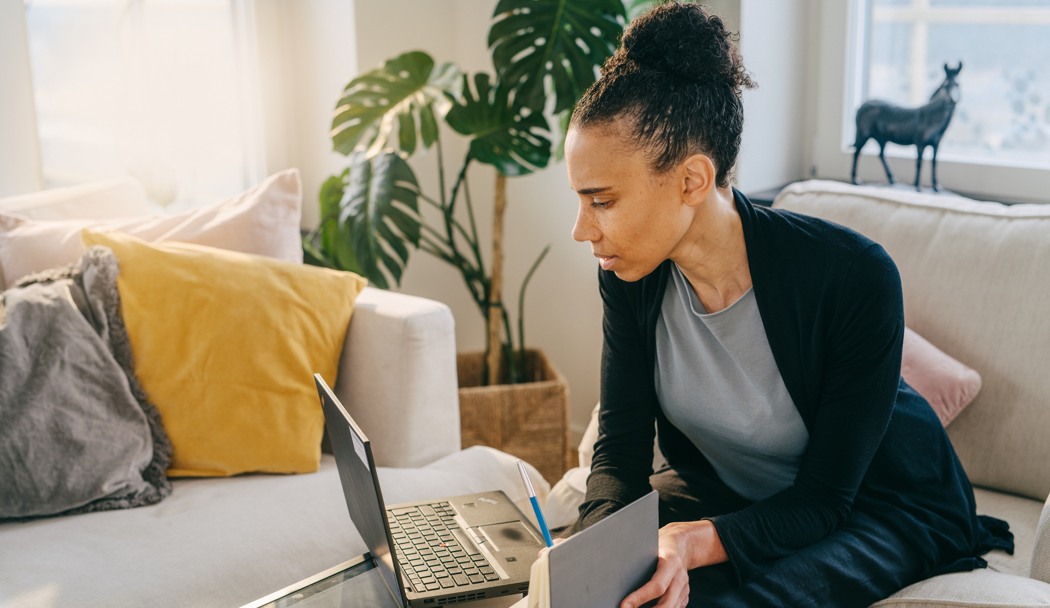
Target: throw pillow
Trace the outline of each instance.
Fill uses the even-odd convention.
[[[210,206],[190,210],[177,215],[105,220],[32,220],[16,215],[0,213],[0,274],[8,287],[27,274],[75,262],[85,252],[80,237],[81,230],[88,228],[99,231],[116,231],[128,233],[147,241],[180,241],[273,257],[295,262],[302,262],[301,236],[299,231],[301,215],[301,190],[298,170],[290,169],[272,176],[254,188]]]
[[[970,404],[980,391],[982,380],[979,373],[946,354],[911,329],[906,327],[903,348],[901,374],[905,381],[928,401],[946,428],[966,406]]]
[[[249,472],[310,473],[318,468],[324,419],[311,375],[317,371],[333,386],[355,299],[367,282],[353,274],[196,245],[171,242],[150,244],[120,233],[84,231],[84,243],[112,248],[120,265],[118,285],[137,376],[159,411],[173,445],[173,460],[168,476],[221,476]]]
[[[0,295],[0,514],[0,520],[125,508],[156,503],[169,494],[172,487],[163,474],[170,461],[171,448],[154,407],[147,400],[131,369],[131,358],[117,291],[117,263],[111,251],[93,247],[77,265],[39,275]]]

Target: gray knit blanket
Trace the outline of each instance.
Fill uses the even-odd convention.
[[[155,407],[149,403],[134,374],[130,346],[121,314],[117,287],[118,263],[110,250],[93,246],[76,265],[27,277],[0,296],[0,521],[134,507],[158,502],[172,492],[165,473],[171,459],[171,446]]]

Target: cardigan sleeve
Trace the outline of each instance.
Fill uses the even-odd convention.
[[[584,502],[579,509],[579,517],[570,529],[572,533],[584,529],[651,490],[650,481],[654,449],[656,397],[653,388],[651,363],[646,359],[645,338],[639,316],[632,311],[626,285],[609,273],[599,271],[599,285],[604,307],[603,322],[603,347],[601,363],[601,383],[598,433]]]
[[[744,509],[712,519],[739,581],[748,579],[761,562],[781,557],[817,542],[835,530],[848,517],[855,496],[887,429],[900,381],[901,352],[904,329],[903,302],[899,273],[882,247],[872,244],[859,254],[841,280],[836,296],[819,304],[828,308],[811,339],[822,342],[824,355],[815,414],[809,427],[810,439],[793,485]]]

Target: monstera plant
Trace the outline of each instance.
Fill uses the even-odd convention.
[[[467,74],[451,63],[438,64],[424,51],[409,51],[348,82],[337,104],[330,132],[335,150],[349,157],[345,171],[327,179],[320,192],[321,223],[303,242],[307,258],[313,263],[359,272],[380,288],[398,284],[413,250],[419,249],[455,267],[487,323],[486,374],[489,384],[527,381],[520,363],[524,350],[523,299],[530,278],[549,249],[542,249],[523,280],[518,303],[518,330],[516,338],[502,297],[503,227],[507,178],[524,175],[547,166],[563,140],[564,126],[575,102],[594,81],[599,67],[614,51],[627,21],[628,9],[636,10],[636,0],[577,0],[500,0],[495,8],[488,37],[493,73]],[[491,250],[487,260],[483,255],[467,174],[477,166],[490,166],[496,173]],[[424,192],[406,159],[422,149],[433,149],[439,183],[436,192]],[[469,140],[469,147],[454,173],[447,173],[442,138],[449,130]],[[421,211],[422,206],[432,207],[438,220],[429,220]]]

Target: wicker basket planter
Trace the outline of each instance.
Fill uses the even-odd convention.
[[[569,445],[568,424],[568,385],[564,378],[550,363],[541,350],[526,350],[527,376],[536,379],[529,383],[488,386],[481,386],[484,352],[459,353],[457,359],[462,441],[462,446],[487,445],[515,455],[534,465],[552,485],[564,475]]]

